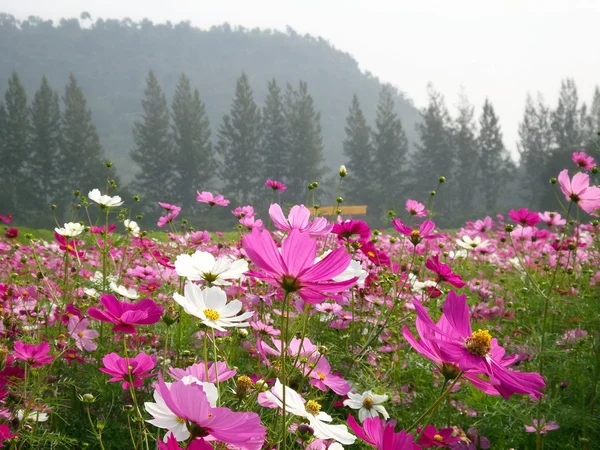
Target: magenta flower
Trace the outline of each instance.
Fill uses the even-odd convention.
[[[0,221],[4,222],[5,224],[9,224],[12,222],[13,218],[14,217],[10,214],[5,215],[7,216],[1,215],[0,216]]]
[[[71,316],[69,320],[68,327],[69,335],[76,340],[76,345],[80,350],[93,351],[97,349],[97,344],[92,341],[96,338],[100,335],[96,330],[91,329],[87,329],[90,321],[86,318],[81,319],[76,316]]]
[[[505,349],[498,345],[497,339],[493,338],[487,330],[472,331],[470,323],[469,310],[466,300],[466,295],[458,295],[452,290],[448,295],[443,307],[444,312],[439,322],[435,324],[419,301],[413,300],[418,319],[418,330],[423,340],[429,344],[435,344],[437,352],[443,361],[457,366],[461,371],[487,375],[491,384],[505,399],[516,393],[530,395],[536,398],[542,397],[541,389],[545,387],[544,379],[537,373],[516,372],[508,370],[506,366],[513,361],[504,359]]]
[[[365,442],[377,448],[377,450],[418,450],[422,448],[413,442],[414,436],[403,430],[397,433],[395,431],[396,420],[392,420],[386,423],[386,421],[377,417],[365,419],[362,428],[353,417],[349,415],[347,420],[349,428],[361,439]]]
[[[228,444],[242,450],[261,450],[266,436],[266,429],[261,424],[259,416],[252,412],[234,412],[227,408],[221,407],[214,408],[210,404],[202,386],[196,383],[186,384],[182,381],[175,381],[168,387],[159,373],[159,380],[156,392],[173,415],[182,421],[186,422],[193,438],[201,437],[209,440]]]
[[[426,215],[430,212],[424,208],[426,207],[421,203],[417,201],[408,199],[406,202],[405,209],[412,215],[410,216],[421,217],[427,216]]]
[[[286,190],[287,186],[282,182],[268,179],[265,183],[265,186],[270,188],[274,190],[274,191],[278,191],[282,192]]]
[[[97,320],[113,323],[115,325],[112,330],[118,332],[133,334],[137,333],[135,326],[142,325],[150,325],[156,323],[160,320],[162,313],[162,307],[158,306],[154,301],[148,298],[140,300],[136,303],[121,302],[114,296],[110,294],[103,294],[100,299],[105,310],[101,310],[93,307],[88,309],[88,315]]]
[[[533,418],[533,426],[529,425],[525,425],[525,432],[537,432],[538,429],[540,434],[545,434],[549,431],[552,431],[560,428],[556,421],[551,421],[546,424],[544,419],[541,419],[538,426],[538,420]]]
[[[346,270],[351,261],[351,256],[342,248],[335,249],[319,262],[314,263],[316,256],[316,241],[307,234],[295,229],[291,230],[290,234],[282,243],[280,252],[268,231],[259,232],[255,229],[243,238],[243,245],[247,255],[263,272],[250,271],[248,274],[281,288],[288,293],[297,292],[304,301],[313,304],[319,303],[329,298],[338,298],[330,293],[344,291],[355,283],[358,278],[354,277],[348,280],[336,282],[331,280]]]
[[[230,202],[227,198],[226,200],[222,195],[213,196],[213,194],[209,192],[203,191],[204,192],[197,191],[197,202],[206,203],[210,205],[211,207],[216,205],[221,206],[228,206]]]
[[[428,258],[426,262],[426,268],[434,272],[437,276],[437,283],[447,282],[457,288],[461,288],[467,285],[463,282],[461,276],[452,272],[452,269],[447,265],[439,261],[439,257],[440,256],[436,255],[432,258]]]
[[[523,226],[529,226],[534,227],[540,220],[539,214],[535,212],[531,212],[526,208],[522,208],[518,210],[511,210],[508,215],[514,222]]]
[[[174,379],[179,380],[189,375],[190,375],[203,382],[217,383],[217,373],[218,375],[218,382],[223,382],[234,377],[237,373],[237,369],[230,369],[225,362],[219,361],[216,364],[212,362],[208,363],[208,380],[206,377],[206,370],[204,361],[200,361],[184,369],[171,367],[168,372]]]
[[[427,425],[424,430],[418,443],[423,447],[427,448],[432,447],[449,447],[449,444],[452,444],[461,440],[459,436],[452,437],[454,430],[453,428],[446,428],[438,430],[432,425]],[[421,432],[421,428],[417,428],[417,433]]]
[[[19,231],[17,228],[8,228],[5,233],[5,237],[9,239],[13,239],[18,237]]]
[[[122,388],[127,391],[130,387],[139,387],[144,385],[144,379],[155,375],[149,372],[156,367],[156,359],[142,352],[133,358],[123,358],[115,353],[111,353],[104,356],[103,361],[104,367],[99,369],[102,372],[112,376],[113,378],[109,379],[108,382],[118,382],[123,381]]]
[[[404,224],[400,219],[394,219],[392,223],[395,229],[401,234],[407,236],[413,245],[417,245],[424,239],[434,239],[443,237],[439,234],[433,234],[435,227],[434,222],[429,220],[424,221],[419,227],[419,229],[413,229]]]
[[[310,210],[303,205],[296,205],[292,207],[286,219],[280,206],[276,203],[270,205],[269,214],[276,228],[282,231],[289,232],[294,229],[307,233],[311,236],[324,236],[330,233],[333,227],[325,218],[319,217],[310,222]]]
[[[346,220],[341,222],[334,224],[332,229],[332,233],[337,234],[340,240],[348,240],[354,236],[358,236],[361,241],[365,241],[370,239],[371,235],[371,230],[367,223],[362,221],[354,220]]]
[[[170,434],[166,443],[165,443],[160,440],[157,442],[159,450],[214,450],[213,446],[206,442],[204,439],[200,438],[192,440],[185,448],[180,447],[177,440],[173,434]]]
[[[558,179],[561,190],[565,196],[566,200],[574,202],[584,211],[594,215],[598,215],[595,211],[600,209],[600,188],[594,186],[590,186],[589,175],[581,172],[574,175],[572,179],[569,179],[568,170],[565,169],[559,173]]]
[[[337,394],[340,395],[346,395],[350,390],[350,384],[340,376],[331,373],[331,366],[325,357],[321,356],[315,366],[307,365],[304,370],[305,376],[307,375],[311,378],[309,383],[318,389],[325,392],[329,388]]]
[[[592,169],[597,165],[593,157],[588,155],[584,152],[574,152],[572,155],[572,160],[576,165],[584,170],[588,171]]]
[[[14,344],[14,348],[13,357],[18,360],[23,360],[32,366],[30,367],[41,367],[52,362],[55,356],[47,356],[50,350],[50,346],[48,342],[43,342],[37,345],[23,343],[22,341],[16,341]]]

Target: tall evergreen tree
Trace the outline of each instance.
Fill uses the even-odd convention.
[[[272,179],[287,182],[290,170],[289,163],[290,156],[288,150],[286,139],[286,124],[285,120],[283,99],[281,94],[281,90],[274,79],[268,82],[268,92],[262,114],[262,174],[263,179]]]
[[[301,80],[297,91],[288,86],[285,98],[285,113],[289,153],[290,157],[289,164],[290,170],[288,178],[288,198],[292,198],[294,202],[302,202],[306,186],[309,182],[320,181],[326,172],[324,167],[323,146],[320,121],[320,113],[315,110],[312,96],[308,92],[307,84]]]
[[[209,189],[217,166],[212,149],[210,125],[205,107],[201,100],[197,88],[192,92],[190,81],[183,73],[178,83],[172,105],[172,109],[175,162],[177,173],[177,190],[179,194],[178,202],[188,211],[195,203],[195,194],[197,190]]]
[[[60,106],[58,93],[49,86],[47,79],[43,77],[39,90],[35,93],[31,108],[32,129],[31,144],[32,156],[30,164],[32,179],[35,190],[36,207],[41,208],[50,203],[58,203],[60,195],[63,169],[60,158],[62,135]]]
[[[498,118],[490,101],[486,98],[483,106],[483,110],[479,121],[480,125],[480,133],[478,139],[478,143],[480,158],[480,164],[479,168],[480,178],[480,182],[478,191],[482,194],[482,200],[486,213],[492,213],[496,212],[496,206],[501,193],[502,187],[506,185],[506,178],[511,166],[511,161],[502,139],[502,134]]]
[[[591,105],[590,112],[590,121],[592,130],[592,134],[597,132],[600,131],[600,88],[596,85],[593,98]]]
[[[0,187],[5,194],[0,195],[0,211],[5,214],[12,210],[12,206],[10,202],[13,196],[6,193],[12,192],[12,188],[9,186],[9,182],[5,165],[3,163],[0,167]],[[7,113],[3,101],[0,101],[0,160],[5,162],[6,145],[5,141],[6,139],[6,135]]]
[[[518,145],[521,161],[521,169],[525,172],[520,181],[522,189],[522,197],[530,208],[540,208],[543,195],[542,187],[547,181],[545,177],[545,167],[551,152],[552,138],[549,109],[543,104],[543,99],[539,95],[536,106],[532,98],[528,94],[523,120],[519,125],[519,133],[520,141]]]
[[[473,186],[477,184],[479,162],[480,156],[477,144],[476,129],[476,125],[474,121],[474,108],[469,103],[466,95],[461,94],[459,100],[458,109],[458,113],[453,125],[454,145],[456,153],[456,168],[454,172],[454,176],[451,182],[456,184],[458,193],[459,203],[456,205],[461,214],[461,219],[467,215],[473,213],[476,208],[474,202],[476,198]]]
[[[375,157],[373,167],[377,182],[373,184],[375,197],[372,202],[373,216],[375,220],[384,216],[386,210],[393,207],[398,207],[405,190],[406,163],[408,152],[408,142],[400,119],[396,113],[391,88],[385,85],[380,93],[376,114],[375,128],[373,132],[373,144]]]
[[[345,127],[346,137],[343,144],[343,150],[347,160],[346,165],[350,175],[346,184],[346,190],[348,198],[352,204],[368,204],[371,199],[372,184],[374,180],[374,175],[373,166],[374,162],[373,147],[371,140],[371,130],[367,123],[366,119],[360,106],[358,98],[355,93],[347,118]]]
[[[132,158],[138,165],[140,169],[133,184],[134,188],[138,190],[142,197],[144,209],[148,209],[158,201],[174,202],[176,197],[175,190],[175,184],[176,178],[172,139],[170,127],[170,116],[165,95],[162,90],[154,73],[150,71],[147,78],[147,82],[142,103],[143,112],[141,121],[135,122],[133,126],[133,134],[135,146],[130,153]]]
[[[571,152],[579,150],[583,142],[582,128],[584,126],[581,121],[581,111],[579,110],[577,89],[574,80],[570,79],[566,79],[562,81],[557,108],[551,114],[551,125],[554,137],[556,152],[568,157]]]
[[[246,75],[242,74],[236,84],[236,90],[230,113],[223,116],[223,122],[218,131],[218,138],[217,151],[225,162],[221,171],[221,178],[224,182],[225,192],[239,203],[248,204],[258,196],[260,186],[261,126],[261,119],[260,110],[254,101],[253,93]]]
[[[32,189],[30,183],[31,179],[28,164],[31,154],[31,133],[30,112],[27,102],[26,92],[17,75],[14,71],[8,83],[8,88],[5,95],[4,143],[0,157],[0,168],[4,194],[0,196],[3,211],[15,213],[30,207]]]
[[[68,196],[72,190],[79,189],[84,194],[95,188],[102,189],[106,184],[106,179],[115,179],[115,173],[114,168],[107,168],[105,164],[105,157],[96,128],[92,122],[91,111],[87,108],[86,99],[73,74],[71,74],[63,99],[65,105],[62,117],[62,139],[61,166],[63,186],[65,190],[64,194]]]
[[[429,104],[422,112],[422,121],[416,126],[420,139],[420,144],[416,144],[417,150],[413,156],[413,185],[415,189],[415,195],[420,198],[424,198],[428,191],[436,188],[440,176],[444,176],[451,181],[455,165],[455,157],[452,136],[452,129],[449,115],[442,95],[434,90],[433,86],[428,85]],[[441,203],[444,214],[449,215],[452,211],[453,195],[446,195]],[[456,187],[456,182],[449,185]],[[445,191],[450,188],[445,186]]]

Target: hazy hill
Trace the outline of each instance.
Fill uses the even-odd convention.
[[[297,84],[300,79],[307,81],[317,109],[321,112],[325,150],[328,164],[333,168],[343,162],[342,147],[345,120],[354,92],[358,95],[368,119],[372,124],[381,84],[377,78],[360,70],[357,61],[348,54],[334,48],[325,39],[299,35],[290,29],[285,33],[269,30],[234,28],[226,24],[206,30],[195,28],[188,23],[170,24],[155,24],[147,20],[137,23],[127,19],[119,20],[62,19],[58,25],[35,17],[21,22],[3,13],[0,18],[0,86],[2,93],[12,71],[18,72],[30,98],[39,86],[42,75],[46,75],[52,86],[62,94],[70,72],[74,73],[85,93],[106,152],[117,164],[118,170],[125,179],[129,179],[134,170],[128,154],[132,144],[131,124],[140,116],[142,96],[148,69],[155,72],[170,101],[181,72],[185,72],[198,89],[210,115],[213,137],[224,113],[228,111],[235,87],[235,81],[243,70],[250,79],[258,103],[263,104],[268,80],[274,77],[283,88],[286,83]],[[396,100],[398,111],[411,143],[416,140],[414,125],[419,116],[417,108],[399,91]]]

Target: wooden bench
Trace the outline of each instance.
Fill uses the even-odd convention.
[[[353,205],[355,206],[342,205],[338,206],[322,206],[317,210],[314,208],[310,208],[311,215],[324,216],[334,216],[338,215],[337,211],[338,209],[342,211],[339,215],[346,216],[367,215],[367,205]]]

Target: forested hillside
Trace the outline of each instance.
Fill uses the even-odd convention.
[[[345,119],[353,95],[357,94],[369,122],[373,122],[381,84],[378,79],[360,70],[357,61],[348,54],[334,48],[324,39],[300,35],[290,29],[285,33],[269,30],[233,28],[226,24],[206,30],[195,28],[188,23],[170,24],[154,24],[147,20],[137,23],[130,20],[91,20],[84,14],[82,19],[62,19],[59,24],[33,17],[21,22],[5,14],[0,16],[0,86],[5,86],[13,71],[18,73],[27,92],[34,92],[39,86],[41,77],[45,74],[50,85],[62,95],[70,73],[74,74],[85,95],[106,154],[116,163],[117,171],[125,181],[130,181],[135,171],[128,154],[133,146],[132,125],[142,112],[141,102],[149,69],[153,70],[170,103],[182,72],[199,91],[214,131],[229,110],[237,79],[243,71],[248,77],[257,103],[262,106],[266,98],[268,81],[274,78],[284,89],[287,83],[297,86],[300,80],[305,81],[314,100],[315,109],[320,112],[326,163],[333,169],[343,162],[342,147]],[[416,140],[415,125],[420,113],[401,92],[393,91],[396,108],[411,144]]]

